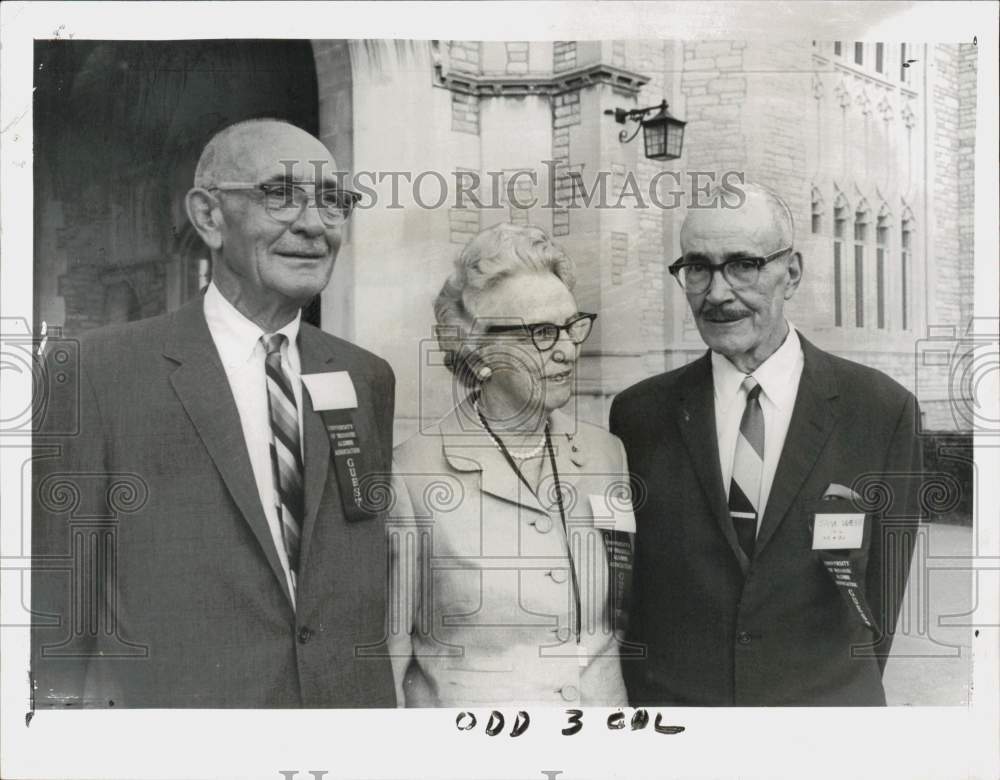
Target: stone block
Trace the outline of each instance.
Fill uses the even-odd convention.
[[[709,95],[693,95],[687,98],[686,107],[689,112],[693,109],[704,106],[715,105],[719,104],[720,98],[718,95]]]
[[[461,120],[453,118],[452,125],[452,130],[455,131],[467,133],[475,135],[479,135],[479,126],[478,122],[472,122],[465,120]]]
[[[579,124],[580,122],[580,118],[579,113],[573,112],[569,116],[555,117],[553,121],[553,126],[557,128],[563,128]]]
[[[732,56],[720,57],[716,59],[716,66],[721,70],[736,70],[743,67],[743,57],[739,55],[734,55]]]
[[[743,78],[729,78],[721,78],[710,80],[707,86],[709,93],[734,92],[746,91],[746,80]]]
[[[697,57],[712,57],[722,55],[730,55],[734,48],[732,42],[726,41],[713,41],[709,42],[697,42],[694,47]]]
[[[690,73],[695,71],[716,70],[716,60],[713,58],[704,57],[702,58],[693,58],[685,61],[684,66],[685,77]]]

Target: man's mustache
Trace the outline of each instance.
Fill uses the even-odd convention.
[[[750,316],[751,312],[744,308],[719,306],[711,305],[713,306],[703,306],[700,313],[701,319],[713,322],[732,322]]]

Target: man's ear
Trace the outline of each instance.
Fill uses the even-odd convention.
[[[789,300],[794,294],[801,281],[803,270],[802,254],[796,250],[790,257],[787,265],[788,276],[785,287],[784,299]]]
[[[209,191],[203,188],[196,187],[188,191],[185,201],[186,209],[190,221],[207,246],[214,251],[220,250],[222,245],[221,223],[223,218],[216,199]]]

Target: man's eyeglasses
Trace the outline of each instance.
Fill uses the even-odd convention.
[[[565,331],[574,345],[578,345],[584,342],[590,335],[597,313],[581,313],[563,325],[545,322],[511,325],[498,325],[488,326],[484,332],[488,334],[504,334],[529,335],[534,345],[539,351],[544,352],[553,348],[559,339],[561,332]]]
[[[669,267],[669,271],[677,280],[687,294],[702,294],[710,288],[714,272],[720,272],[733,290],[747,289],[757,283],[761,267],[791,251],[793,247],[789,246],[762,257],[741,257],[730,259],[718,265],[698,261],[686,262],[682,256]]]
[[[261,199],[268,214],[277,221],[286,224],[291,224],[298,220],[310,202],[314,202],[321,220],[327,227],[335,227],[345,224],[362,195],[352,191],[335,187],[320,187],[288,182],[253,184],[224,182],[210,189],[227,192],[244,191]],[[315,193],[312,197],[306,187],[311,187]]]

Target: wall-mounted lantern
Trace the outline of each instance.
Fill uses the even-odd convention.
[[[638,109],[606,109],[605,114],[614,116],[616,122],[623,125],[627,121],[637,122],[635,129],[630,135],[628,129],[623,129],[619,134],[619,142],[627,143],[634,139],[641,128],[643,132],[646,158],[653,160],[673,160],[681,157],[686,122],[675,117],[669,113],[667,100],[663,100],[659,105]],[[650,112],[659,112],[649,118],[645,118]]]

